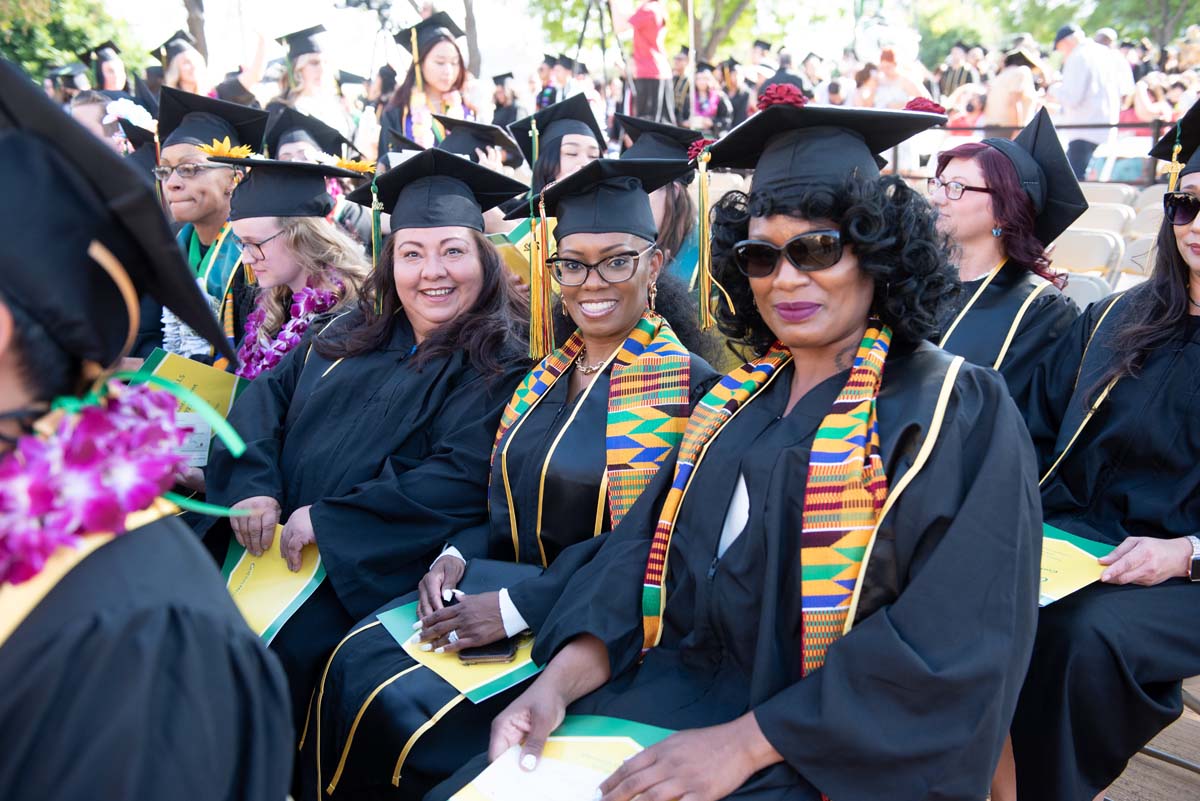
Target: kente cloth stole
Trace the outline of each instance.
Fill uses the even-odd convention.
[[[690,390],[690,355],[663,318],[652,312],[646,312],[613,358],[614,363],[609,388],[606,429],[607,479],[607,499],[612,526],[617,525],[682,437],[689,410]],[[521,382],[503,412],[492,455],[493,462],[506,434],[545,394],[568,369],[583,349],[583,338],[577,330],[563,346],[544,358]]]
[[[802,676],[822,666],[829,645],[841,635],[868,543],[887,496],[887,482],[879,452],[876,401],[891,337],[891,330],[873,321],[861,342],[848,380],[816,432],[810,456],[801,529]],[[671,537],[683,496],[706,446],[742,405],[750,401],[790,359],[788,351],[777,342],[765,356],[730,373],[700,402],[687,426],[673,482],[652,541],[643,588],[643,621],[644,649],[655,647],[661,636],[661,618],[665,607],[667,563]]]

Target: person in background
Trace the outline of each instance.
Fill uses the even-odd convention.
[[[845,82],[840,79],[836,79],[826,82],[824,88],[825,102],[834,106],[844,106],[848,104],[849,98],[843,87]]]
[[[272,102],[288,106],[317,119],[336,130],[343,136],[349,138],[353,135],[354,123],[338,91],[336,80],[337,75],[324,51],[323,34],[325,30],[324,26],[318,25],[276,39],[288,49],[287,62],[290,66],[291,89],[282,97]]]
[[[873,108],[875,104],[875,96],[878,86],[878,68],[876,64],[867,61],[854,75],[855,88],[850,106],[864,108]]]
[[[555,76],[554,69],[557,64],[557,57],[549,54],[544,54],[543,60],[537,67],[538,90],[535,99],[535,111],[539,111],[558,101],[558,88],[555,82]]]
[[[988,63],[987,56],[987,51],[982,47],[977,45],[970,48],[967,54],[967,63],[976,71],[979,76],[981,81],[988,81],[992,78],[993,71]]]
[[[695,101],[687,125],[692,129],[704,132],[711,138],[718,138],[730,129],[733,113],[731,102],[722,90],[720,84],[714,74],[715,66],[706,62],[697,62],[695,78]]]
[[[947,60],[943,63],[938,71],[938,86],[941,97],[949,97],[960,87],[966,84],[980,82],[980,77],[978,71],[966,61],[967,45],[961,41],[957,41],[951,46]]]
[[[498,75],[492,77],[495,88],[493,94],[494,107],[491,124],[502,127],[506,127],[518,119],[528,116],[528,112],[518,104],[517,95],[513,85],[513,74],[510,72]]]
[[[1085,37],[1083,31],[1075,24],[1060,27],[1055,37],[1053,49],[1063,57],[1062,82],[1051,91],[1062,108],[1061,121],[1064,125],[1092,124],[1098,127],[1070,129],[1067,155],[1077,178],[1082,180],[1092,155],[1098,146],[1109,138],[1109,126],[1118,122],[1121,108],[1120,85],[1114,78],[1113,60],[1107,48]]]
[[[913,98],[929,98],[929,94],[923,85],[899,67],[895,50],[891,48],[882,48],[880,55],[879,69],[876,77],[877,85],[874,94],[874,108],[901,110]]]
[[[742,122],[749,116],[751,107],[753,102],[751,90],[745,83],[740,63],[731,56],[718,66],[718,71],[721,87],[729,99],[732,110],[732,116],[730,122],[730,128],[734,127]]]
[[[1123,101],[1130,97],[1134,90],[1135,78],[1127,60],[1118,48],[1118,39],[1116,31],[1111,28],[1101,28],[1096,33],[1093,38],[1096,43],[1107,50],[1107,55],[1111,63],[1112,79],[1116,82],[1118,94]]]
[[[110,40],[78,55],[82,62],[93,69],[92,81],[97,91],[132,94],[133,86],[117,45]]]
[[[793,62],[791,54],[785,51],[779,54],[779,66],[772,76],[768,78],[759,85],[758,92],[760,97],[771,85],[788,84],[796,87],[810,99],[812,98],[812,92],[805,78],[792,72]]]
[[[824,59],[815,53],[809,52],[801,62],[801,77],[808,90],[806,94],[810,99],[814,98],[817,89],[827,78]]]
[[[988,84],[986,106],[984,114],[985,125],[997,130],[989,130],[984,133],[989,137],[1014,138],[1021,128],[1031,120],[1037,108],[1038,99],[1033,70],[1041,71],[1041,65],[1035,53],[1018,49],[1005,54],[1002,69]]]
[[[461,51],[456,42],[464,33],[445,12],[437,12],[413,26],[396,34],[395,40],[412,54],[413,61],[403,81],[392,96],[383,114],[378,152],[387,153],[386,130],[391,128],[424,147],[432,147],[444,137],[444,132],[431,115],[436,114],[463,119],[475,119],[475,109],[467,102],[464,91],[467,72]]]
[[[690,58],[690,48],[685,45],[675,55],[672,60],[672,85],[674,117],[673,124],[684,125],[690,116],[691,106],[692,79],[689,74]]]
[[[163,85],[173,89],[214,98],[218,96],[217,87],[210,77],[205,59],[195,47],[195,40],[187,33],[180,30],[153,52],[162,56],[164,69]],[[262,79],[266,64],[266,39],[260,32],[257,36],[255,53],[249,65],[242,69],[236,79],[242,91],[251,93]]]
[[[665,51],[666,28],[668,19],[667,3],[662,0],[643,0],[634,7],[630,0],[614,0],[610,5],[616,35],[632,30],[632,76],[635,101],[633,112],[635,116],[655,121],[672,121],[672,81]]]
[[[104,119],[107,114],[107,106],[112,101],[110,97],[95,90],[86,90],[72,97],[68,107],[70,116],[91,133],[116,152],[120,152],[120,146],[114,135],[118,127],[115,122],[105,123]]]

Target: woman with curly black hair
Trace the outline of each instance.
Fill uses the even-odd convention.
[[[536,771],[546,737],[566,719],[575,734],[589,726],[589,712],[662,728],[631,732],[648,746],[601,783],[596,798],[781,799],[976,799],[985,796],[1009,723],[1033,637],[1037,597],[1039,520],[1033,452],[1019,414],[1000,378],[926,342],[958,287],[927,202],[898,179],[881,180],[874,155],[945,118],[928,113],[771,105],[710,149],[711,166],[755,169],[751,192],[722,199],[713,232],[715,275],[732,297],[718,322],[754,359],[721,380],[696,406],[677,454],[588,564],[575,574],[539,632],[533,655],[543,674],[493,722],[490,755]],[[443,798],[482,767],[479,759],[427,798]]]
[[[938,154],[936,175],[929,180],[930,201],[939,211],[938,226],[956,245],[954,257],[964,289],[958,302],[949,309],[938,344],[972,362],[998,370],[1005,378],[1013,398],[1021,399],[1039,359],[1078,317],[1079,308],[1061,292],[1066,278],[1052,271],[1046,247],[1088,208],[1047,111],[1043,109],[1015,140],[1002,138],[964,144]]]

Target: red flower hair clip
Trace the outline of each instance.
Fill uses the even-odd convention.
[[[937,103],[925,98],[913,98],[905,105],[904,110],[909,111],[923,112],[939,114],[946,114],[946,109]]]
[[[689,145],[687,155],[688,161],[696,159],[705,148],[715,143],[718,140],[702,138],[696,140]]]
[[[772,84],[758,98],[758,110],[760,111],[775,105],[788,105],[796,107],[804,107],[809,101],[799,88],[790,84]]]

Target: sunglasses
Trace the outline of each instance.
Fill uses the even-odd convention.
[[[743,240],[734,245],[732,253],[734,261],[740,272],[748,278],[761,278],[769,276],[776,270],[781,254],[785,255],[790,263],[800,271],[809,272],[826,269],[840,261],[842,257],[842,244],[839,230],[816,230],[795,236],[779,247],[769,242],[758,240]]]
[[[1174,226],[1190,225],[1200,213],[1200,196],[1185,192],[1169,192],[1163,196],[1165,218]]]

